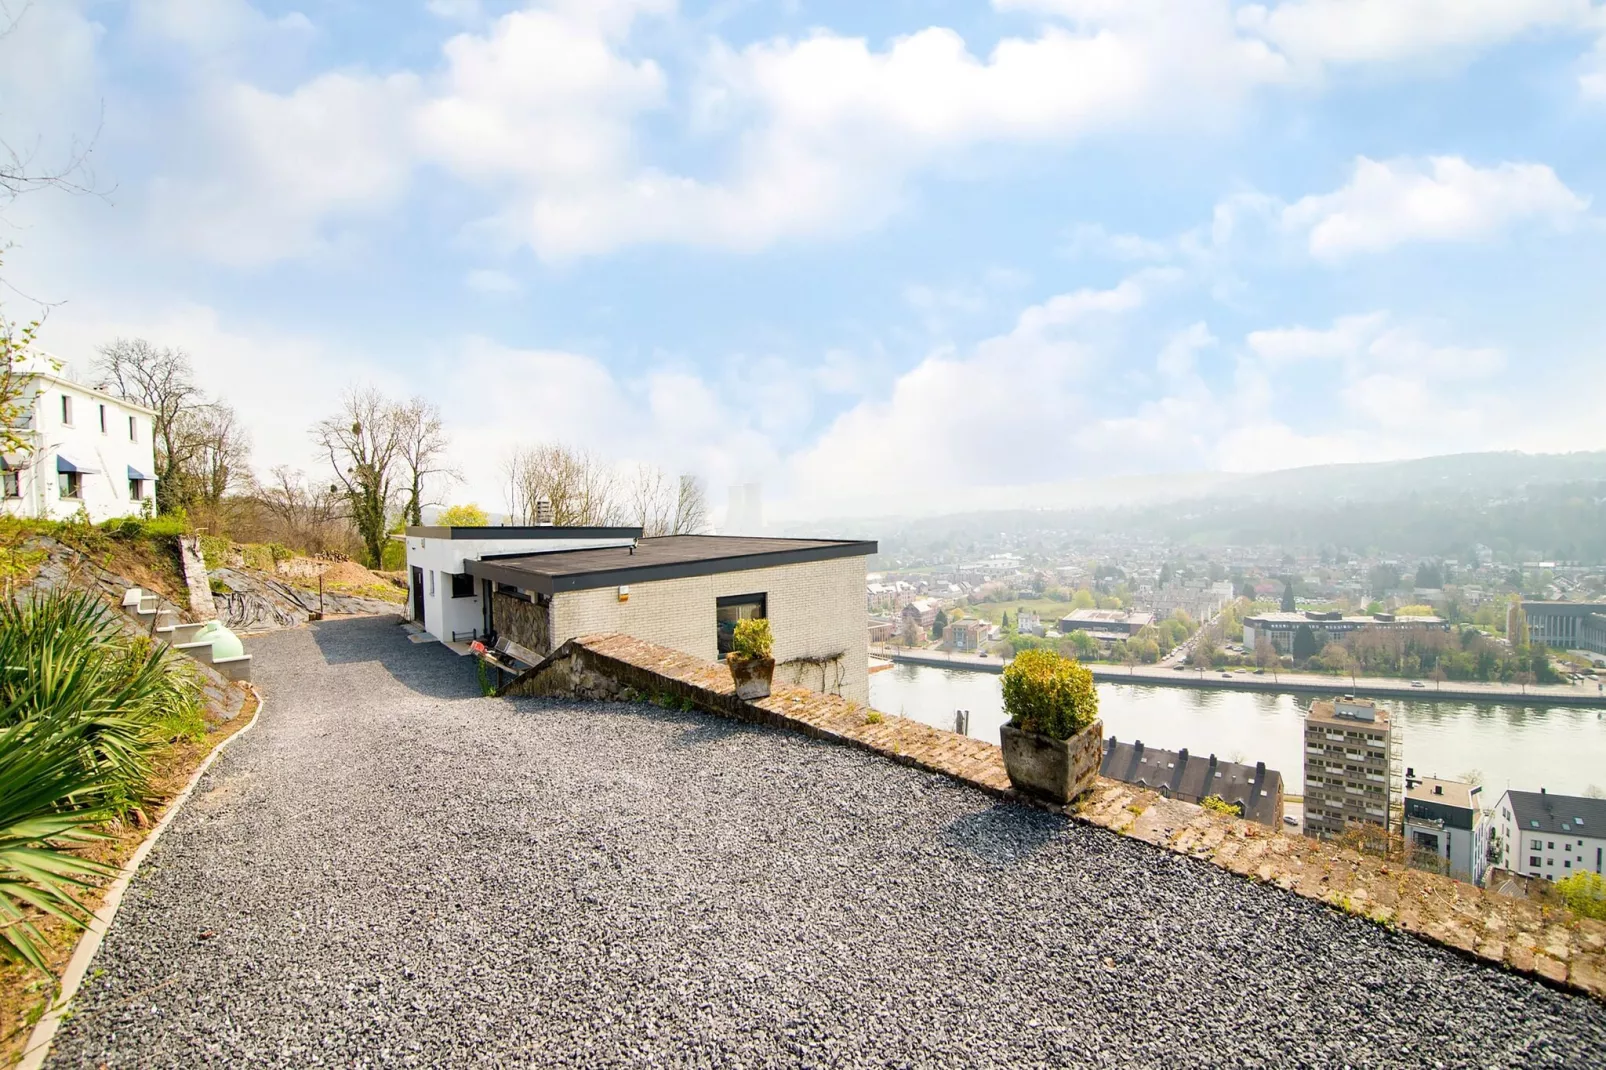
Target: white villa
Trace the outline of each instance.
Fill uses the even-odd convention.
[[[65,520],[84,510],[95,523],[115,517],[141,515],[148,507],[154,508],[155,472],[152,426],[154,411],[44,370],[38,370],[27,386],[18,429],[31,448],[25,453],[6,453],[0,463],[0,502],[8,515]]]

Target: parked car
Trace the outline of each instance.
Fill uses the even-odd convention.
[[[1173,667],[1173,671],[1180,672],[1186,672],[1187,666],[1183,664],[1178,664]]]
[[[1253,674],[1257,676],[1261,676],[1265,675],[1265,669],[1256,669]]]
[[[1412,680],[1410,686],[1414,688],[1424,688],[1425,684],[1419,680]]]
[[[1220,674],[1222,678],[1231,680],[1232,674],[1227,672],[1223,672]]]
[[[1291,826],[1297,826],[1298,822],[1296,818],[1291,815],[1285,815],[1283,819],[1284,823]]]

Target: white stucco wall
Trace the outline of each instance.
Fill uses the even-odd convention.
[[[581,634],[620,632],[709,660],[717,660],[716,600],[723,596],[764,593],[774,641],[777,677],[822,691],[822,667],[798,663],[796,659],[841,657],[824,668],[823,690],[860,702],[868,702],[868,625],[865,595],[866,558],[850,557],[695,577],[630,584],[628,601],[620,601],[617,587],[558,593],[552,601],[553,646]]]
[[[453,633],[465,633],[481,629],[483,620],[481,587],[477,579],[473,597],[451,598],[451,574],[466,572],[466,563],[488,555],[554,552],[565,550],[630,545],[630,538],[563,537],[456,539],[408,535],[406,539],[409,588],[408,615],[412,613],[412,569],[417,566],[424,572],[425,631],[444,641],[451,641]]]
[[[51,375],[40,374],[29,387],[32,396],[26,432],[34,447],[17,470],[20,495],[0,499],[0,508],[13,515],[63,520],[76,516],[82,507],[96,523],[115,517],[142,515],[146,502],[130,497],[128,468],[149,476],[155,475],[151,412],[94,390]],[[80,499],[65,498],[61,494],[58,459],[64,456],[80,467],[95,470],[81,475],[82,491]],[[142,483],[142,493],[154,509],[155,480]],[[70,398],[72,422],[63,422],[61,397]],[[130,438],[129,418],[134,420],[134,435]]]

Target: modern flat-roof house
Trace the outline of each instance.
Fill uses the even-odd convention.
[[[1337,612],[1306,611],[1302,612],[1270,612],[1243,618],[1243,645],[1252,651],[1261,636],[1265,636],[1279,653],[1287,654],[1292,651],[1294,636],[1301,627],[1309,627],[1318,649],[1329,642],[1362,630],[1384,630],[1401,631],[1417,629],[1449,631],[1449,623],[1439,616],[1400,616],[1386,613],[1346,616]]]
[[[641,538],[639,529],[537,527],[521,529],[408,529],[409,572],[416,589],[411,604],[430,633],[448,641],[477,637],[507,640],[533,655],[544,656],[569,639],[591,633],[619,632],[713,661],[728,653],[737,620],[765,616],[772,626],[777,679],[868,702],[868,619],[864,596],[867,557],[876,552],[876,542],[690,535]],[[498,540],[495,532],[520,531]]]
[[[0,508],[10,515],[48,519],[68,519],[84,511],[95,524],[119,516],[138,516],[154,505],[155,470],[152,422],[155,411],[78,383],[49,371],[29,368],[30,378],[21,401],[22,414],[17,431],[30,447],[26,453],[6,454],[0,460]]]
[[[1241,807],[1244,818],[1274,827],[1281,827],[1284,803],[1282,774],[1260,762],[1253,766],[1218,759],[1213,753],[1206,758],[1190,754],[1186,748],[1177,752],[1147,747],[1142,742],[1120,743],[1114,735],[1106,741],[1100,772],[1103,777],[1159,791],[1163,796],[1196,804],[1213,795]]]
[[[1502,867],[1518,874],[1555,881],[1582,871],[1606,875],[1606,800],[1549,793],[1542,788],[1539,792],[1507,790],[1494,808],[1493,817]]]
[[[1481,787],[1463,782],[1428,778],[1415,778],[1413,770],[1407,770],[1403,821],[1406,845],[1417,852],[1435,856],[1438,870],[1456,879],[1481,885],[1488,865],[1488,844],[1492,826],[1482,807]]]

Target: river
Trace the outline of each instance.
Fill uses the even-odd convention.
[[[1596,709],[1423,700],[1382,700],[1403,730],[1404,762],[1420,775],[1456,778],[1477,770],[1491,804],[1506,787],[1580,795],[1590,788],[1606,789],[1606,712]],[[1302,719],[1310,698],[1296,695],[1101,682],[1097,684],[1105,735],[1159,747],[1253,763],[1262,760],[1282,773],[1287,793],[1303,794]],[[956,708],[970,710],[970,735],[997,744],[1003,716],[1000,677],[993,674],[902,664],[869,677],[872,707],[952,730]]]

